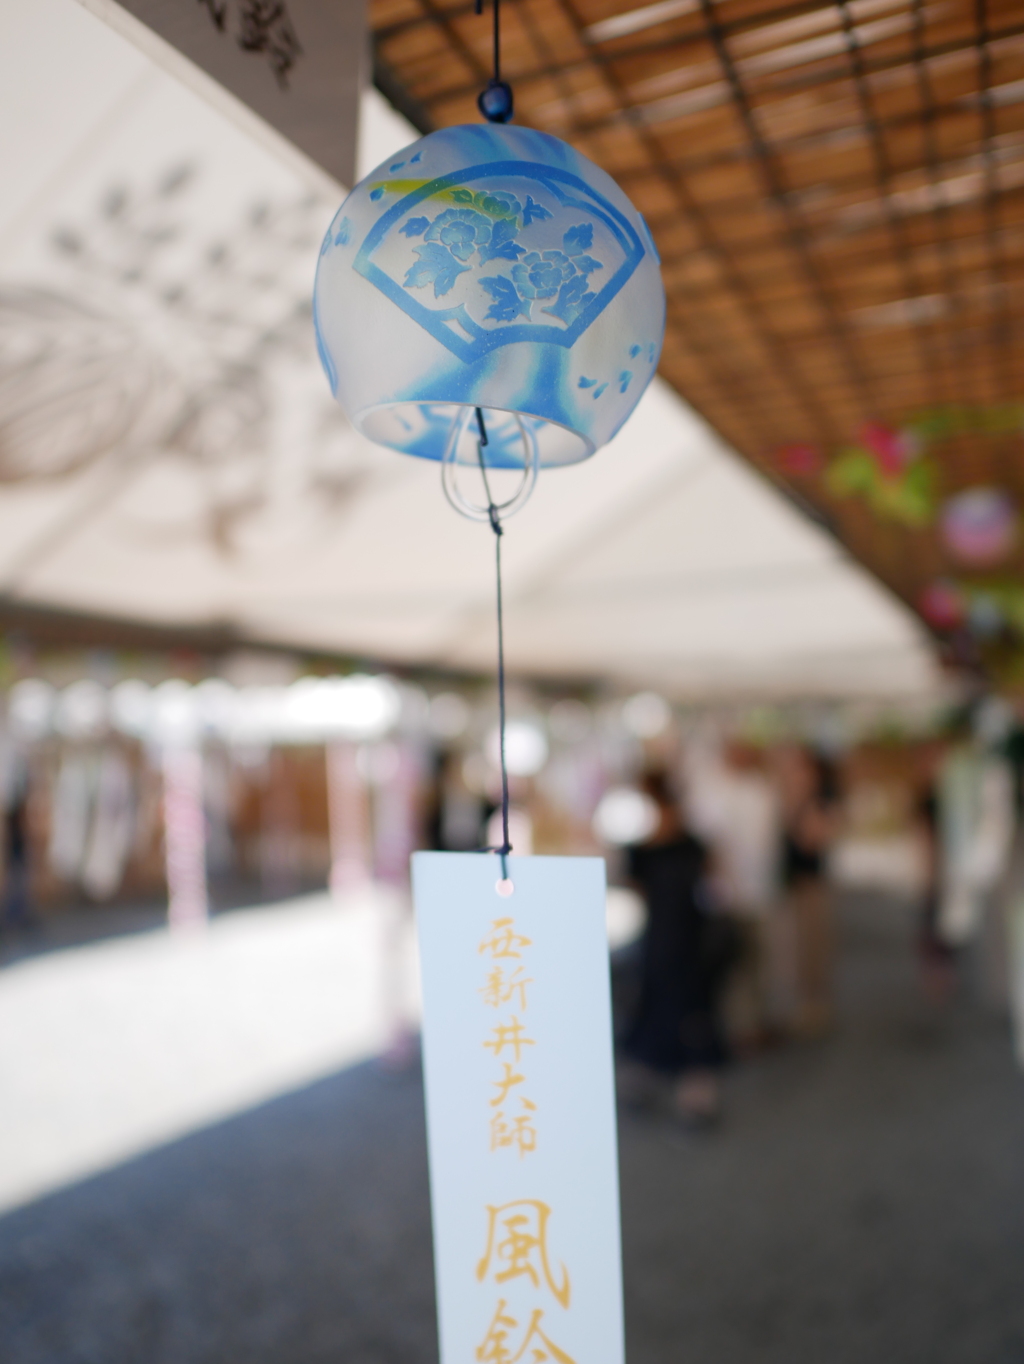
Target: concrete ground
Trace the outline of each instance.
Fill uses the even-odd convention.
[[[728,1081],[728,1119],[717,1133],[692,1137],[660,1120],[623,1116],[620,1129],[629,1364],[1024,1364],[1024,1077],[1014,1070],[1004,1026],[963,1002],[939,1017],[923,1004],[916,984],[909,915],[881,902],[860,901],[844,910],[840,1029],[829,1041],[784,1050],[736,1068]],[[366,1061],[27,1205],[0,1218],[0,1358],[7,1364],[425,1364],[436,1359],[421,1084],[415,1068],[395,1074]]]
[[[169,930],[135,915],[92,914],[76,927],[96,926],[96,941],[68,945],[76,924],[59,925],[10,953],[0,975],[0,1214],[63,1187],[377,1054],[386,1047],[398,1020],[414,1009],[412,927],[399,899],[378,889],[334,901],[325,893],[219,915],[204,929]],[[125,929],[118,937],[109,934],[116,918]]]

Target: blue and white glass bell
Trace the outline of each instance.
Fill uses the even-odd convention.
[[[511,468],[566,465],[587,458],[621,428],[656,370],[663,337],[666,303],[655,246],[640,214],[608,175],[565,143],[542,132],[503,124],[456,126],[430,134],[396,155],[356,186],[339,209],[322,246],[314,292],[314,316],[320,354],[334,393],[356,427],[375,442],[424,458]],[[478,450],[477,407],[486,421],[486,445]]]

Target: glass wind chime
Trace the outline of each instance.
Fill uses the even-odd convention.
[[[460,514],[489,523],[496,536],[503,799],[503,865],[509,849],[504,748],[504,670],[501,612],[500,551],[501,522],[526,503],[541,468],[578,463],[612,439],[631,413],[656,370],[663,338],[666,305],[657,252],[645,221],[611,177],[563,141],[535,130],[510,126],[514,98],[500,71],[499,0],[494,0],[494,76],[477,100],[485,124],[456,126],[431,133],[395,155],[355,186],[332,221],[321,248],[314,289],[314,318],[319,354],[333,392],[355,427],[373,441],[411,455],[440,462],[444,494]],[[522,479],[512,498],[495,504],[487,477],[491,469],[521,470]],[[469,501],[455,479],[458,465],[478,468],[486,502]]]

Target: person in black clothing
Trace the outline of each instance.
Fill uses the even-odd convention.
[[[784,822],[783,873],[789,915],[794,929],[797,1001],[792,1028],[797,1037],[813,1038],[829,1032],[833,1022],[834,929],[826,869],[827,852],[837,833],[840,810],[838,780],[833,766],[824,757],[805,747],[797,746],[780,753]]]
[[[24,932],[33,929],[35,924],[30,897],[30,877],[28,821],[29,788],[27,766],[22,760],[16,768],[3,817],[4,863],[5,870],[3,891],[0,897],[0,930]]]
[[[943,754],[941,746],[932,745],[925,758],[931,760],[925,788],[919,797],[916,808],[917,824],[924,850],[926,871],[918,931],[918,951],[925,992],[935,1004],[945,1004],[952,996],[956,983],[956,952],[943,938],[939,930],[939,912],[941,892],[941,854],[939,821],[938,772]]]
[[[648,922],[642,950],[640,998],[636,1014],[622,1044],[626,1056],[648,1070],[675,1081],[674,1104],[681,1117],[705,1121],[718,1115],[719,1101],[716,1073],[724,1055],[715,1007],[716,982],[706,957],[706,912],[700,901],[709,856],[704,844],[684,829],[665,774],[652,772],[644,780],[644,790],[658,806],[659,822],[648,842],[629,849],[629,872],[647,902]]]

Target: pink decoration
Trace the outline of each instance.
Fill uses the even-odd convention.
[[[914,433],[906,431],[896,431],[878,422],[866,422],[861,428],[859,435],[861,441],[874,457],[884,477],[898,478],[905,468],[919,453],[919,441]]]
[[[954,558],[966,565],[984,567],[1001,561],[1012,551],[1017,541],[1018,519],[1015,503],[1005,491],[992,487],[976,487],[954,496],[945,503],[941,515],[941,533],[944,544]]]
[[[779,447],[775,452],[775,463],[782,473],[798,476],[808,476],[816,474],[821,470],[823,463],[821,453],[814,445],[803,443],[796,443]]]
[[[962,624],[966,615],[966,602],[962,593],[955,583],[940,579],[928,585],[921,594],[919,605],[920,612],[929,625],[938,630],[953,630]]]

